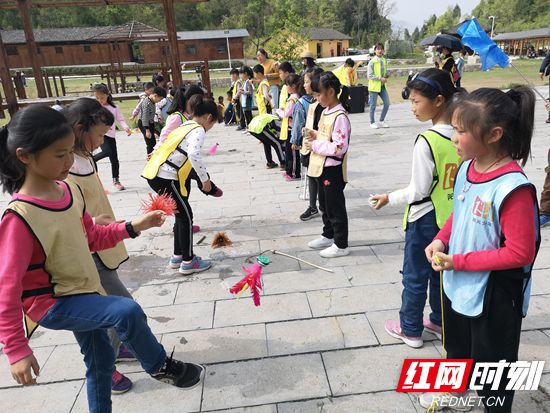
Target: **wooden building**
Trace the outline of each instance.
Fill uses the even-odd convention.
[[[180,60],[186,62],[202,61],[207,60],[212,61],[234,59],[244,59],[244,40],[250,35],[246,29],[231,29],[227,30],[177,31]],[[153,41],[144,40],[139,42],[144,58],[145,63],[154,62],[159,62],[162,54],[168,53],[167,49],[159,48],[157,44]],[[228,54],[227,46],[229,42],[230,53]]]
[[[540,55],[542,51],[550,49],[550,28],[545,28],[518,32],[503,33],[494,36],[493,40],[506,54],[510,55],[525,56],[530,48]]]
[[[308,29],[305,29],[303,33],[305,38],[307,39],[303,49],[303,51],[308,51],[318,58],[341,56],[345,54],[344,52],[350,48],[349,42],[352,38],[351,37],[333,29],[323,28],[312,28]]]

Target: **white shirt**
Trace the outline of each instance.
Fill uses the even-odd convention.
[[[205,131],[203,127],[197,127],[187,134],[187,135],[178,146],[182,150],[186,152],[189,159],[201,182],[205,182],[209,179],[207,171],[202,161],[201,153],[201,149],[204,143],[205,135]],[[177,170],[165,163],[159,168],[157,176],[165,179],[178,180]],[[184,155],[180,152],[175,150],[168,156],[167,160],[179,167],[183,164]],[[183,123],[181,127],[191,124],[197,124],[193,121],[188,121]]]
[[[414,146],[413,155],[411,180],[408,187],[389,193],[389,204],[394,206],[398,205],[409,204],[423,199],[429,196],[435,170],[435,162],[428,144],[425,139],[418,139]],[[411,206],[408,218],[408,222],[414,222],[426,214],[434,209],[432,202],[429,201],[416,205]],[[450,139],[453,133],[452,125],[434,125],[431,129]]]
[[[91,165],[92,160],[86,157],[74,153],[74,162],[71,168],[70,167],[70,172],[79,175],[88,175],[93,173],[94,171],[92,164]]]

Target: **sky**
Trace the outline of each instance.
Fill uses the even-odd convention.
[[[479,3],[479,0],[392,0],[395,5],[393,11],[389,16],[392,21],[394,28],[398,26],[403,28],[407,28],[412,32],[416,26],[421,27],[425,19],[433,14],[440,15],[450,6],[454,7],[457,3],[461,9],[463,15],[471,12],[474,7]]]

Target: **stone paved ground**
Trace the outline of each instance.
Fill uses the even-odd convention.
[[[224,198],[212,199],[195,190],[191,198],[196,222],[206,240],[194,249],[198,255],[214,259],[212,270],[186,279],[165,266],[172,247],[171,223],[126,243],[132,259],[120,269],[120,275],[148,315],[151,328],[169,351],[175,347],[175,357],[207,364],[204,384],[188,392],[150,380],[137,363],[120,363],[118,367],[134,381],[135,388],[125,395],[113,396],[114,411],[155,412],[309,413],[382,412],[420,412],[415,396],[394,392],[404,357],[432,358],[442,356],[442,344],[427,333],[424,348],[415,350],[397,342],[383,331],[383,320],[398,315],[401,289],[400,276],[404,237],[400,227],[402,208],[388,208],[376,213],[367,205],[368,194],[402,187],[408,183],[413,139],[425,126],[414,120],[407,104],[392,106],[389,115],[390,129],[372,131],[368,126],[368,114],[351,114],[353,132],[350,159],[350,183],[346,189],[350,226],[351,256],[328,261],[306,247],[307,241],[320,234],[320,218],[304,223],[297,218],[307,204],[298,198],[298,184],[283,182],[278,170],[266,170],[261,147],[250,137],[220,125],[207,135],[207,147],[216,142],[220,144],[217,156],[205,158],[213,180],[225,190]],[[0,412],[83,412],[87,409],[82,358],[71,334],[40,329],[30,341],[42,368],[38,386],[24,389],[15,386],[9,374],[5,356],[0,355]],[[550,361],[550,230],[544,230],[542,247],[535,266],[530,315],[524,320],[520,359]],[[139,202],[150,191],[139,175],[144,163],[145,144],[137,134],[129,138],[120,135],[122,180],[128,190],[110,195],[118,218],[130,219],[139,213]],[[269,249],[277,249],[334,269],[334,274],[320,271],[283,257],[270,255],[274,262],[265,270],[265,289],[261,307],[255,309],[250,298],[235,299],[226,291],[241,275],[240,267],[246,258]],[[549,127],[543,123],[546,115],[540,102],[537,107],[533,158],[525,170],[538,186],[543,182]],[[515,412],[550,412],[550,363],[547,363],[539,392],[517,394]],[[234,242],[233,247],[215,251],[208,246],[215,232],[225,230]],[[106,183],[110,174],[108,162],[102,161],[100,171]]]

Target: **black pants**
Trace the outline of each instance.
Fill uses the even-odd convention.
[[[318,194],[319,200],[319,208],[322,214],[323,226],[322,236],[333,240],[337,247],[342,249],[348,247],[348,220],[345,202],[344,191],[346,183],[344,182],[342,165],[334,166],[324,167],[322,174],[317,179],[319,190]]]
[[[509,277],[502,272],[495,271],[491,273],[485,295],[483,312],[479,317],[473,318],[465,316],[454,311],[451,307],[451,303],[447,296],[443,293],[443,312],[444,340],[447,358],[471,358],[476,362],[497,362],[501,360],[512,362],[517,361],[519,348],[522,318],[523,294],[523,280]],[[503,407],[486,407],[486,412],[511,412],[514,395],[514,391],[506,391],[508,369],[505,369],[499,390],[490,390],[491,384],[477,393],[481,396],[505,397]]]
[[[300,154],[299,150],[293,150],[290,141],[290,130],[289,132],[288,138],[285,142],[286,171],[287,174],[295,178],[301,178],[301,171]]]
[[[259,134],[251,132],[249,133],[253,136],[262,142],[264,149],[265,157],[268,164],[273,162],[272,152],[272,148],[274,149],[277,157],[280,163],[284,163],[283,147],[280,140],[278,138],[272,131],[270,128],[266,128]]]
[[[211,181],[211,190],[208,192],[203,191],[202,186],[203,188],[203,185],[198,175],[194,169],[193,168],[190,172],[189,176],[189,180],[195,180],[200,191],[204,193],[206,195],[212,195],[216,192],[218,188],[215,184],[215,183]],[[209,179],[210,179],[210,175],[208,174],[207,174]]]
[[[149,185],[153,190],[159,194],[166,193],[170,195],[175,201],[177,205],[177,212],[175,215],[175,223],[173,228],[174,238],[174,255],[181,255],[185,261],[190,261],[193,257],[193,234],[192,230],[193,220],[193,213],[188,198],[190,194],[191,184],[191,177],[188,177],[185,186],[189,195],[185,196],[180,193],[180,186],[178,181],[156,177],[152,180],[148,180]]]
[[[116,139],[108,136],[104,136],[104,142],[101,146],[101,152],[93,157],[95,162],[96,162],[107,157],[109,158],[111,164],[112,174],[112,179],[119,179],[119,163]]]
[[[244,107],[241,111],[240,126],[244,129],[248,127],[248,125],[252,119],[253,118],[251,110],[245,110]]]
[[[152,153],[156,145],[155,131],[155,127],[154,123],[152,123],[148,125],[144,125],[140,119],[138,122],[138,127],[143,135],[146,144],[147,152],[148,155]],[[146,133],[147,130],[149,130],[151,135],[151,138],[147,138]]]
[[[309,176],[307,176],[308,181],[309,193],[309,206],[313,209],[317,209],[317,202],[319,190],[319,184],[317,179]],[[304,155],[300,154],[300,160],[302,165],[307,168],[309,165],[310,155]]]
[[[461,86],[461,78],[460,76],[456,82],[455,81],[455,86],[458,88],[462,87]]]

